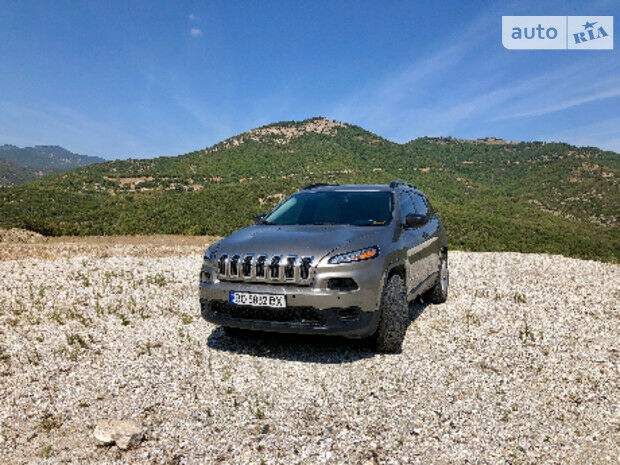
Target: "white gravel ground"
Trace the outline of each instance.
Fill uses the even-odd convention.
[[[439,306],[416,304],[411,309],[412,318],[402,354],[376,355],[361,342],[337,339],[251,335],[242,339],[227,338],[220,329],[199,319],[197,284],[201,255],[156,257],[86,256],[46,260],[32,258],[0,262],[0,463],[279,463],[562,464],[619,463],[618,363],[620,266],[544,255],[451,252],[451,293],[448,303]],[[109,418],[137,420],[146,428],[146,440],[133,450],[96,446],[91,434],[98,420]]]

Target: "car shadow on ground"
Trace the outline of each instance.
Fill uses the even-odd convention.
[[[340,337],[273,333],[253,331],[239,331],[239,335],[231,336],[227,335],[222,327],[216,327],[209,336],[207,340],[208,347],[215,350],[241,354],[249,354],[260,357],[312,363],[335,364],[348,363],[359,360],[373,357],[376,353],[367,339],[349,339]],[[429,304],[417,299],[409,305],[410,324],[418,318]]]

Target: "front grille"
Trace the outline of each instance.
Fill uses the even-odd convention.
[[[217,317],[261,321],[287,323],[295,323],[313,326],[323,326],[327,323],[325,317],[316,309],[312,307],[295,307],[279,308],[263,307],[241,306],[222,301],[212,301],[209,303],[210,311]]]
[[[314,257],[310,256],[284,255],[249,254],[231,253],[221,255],[217,261],[218,279],[228,281],[259,282],[306,285],[312,284],[312,268]]]

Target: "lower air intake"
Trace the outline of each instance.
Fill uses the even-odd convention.
[[[323,326],[326,322],[320,311],[312,307],[295,307],[279,308],[240,306],[221,301],[212,301],[210,304],[210,309],[216,316],[236,319],[288,323],[297,323],[312,326]]]

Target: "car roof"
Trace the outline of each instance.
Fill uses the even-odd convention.
[[[393,190],[387,185],[375,184],[352,184],[348,185],[319,185],[315,187],[308,187],[303,190],[311,191],[389,191]]]
[[[393,187],[389,185],[379,184],[360,184],[338,185],[327,184],[325,185],[317,185],[315,186],[311,185],[301,190],[304,191],[322,192],[327,191],[385,191],[387,192],[404,190],[417,192],[423,195],[421,191],[411,185],[400,185]]]

